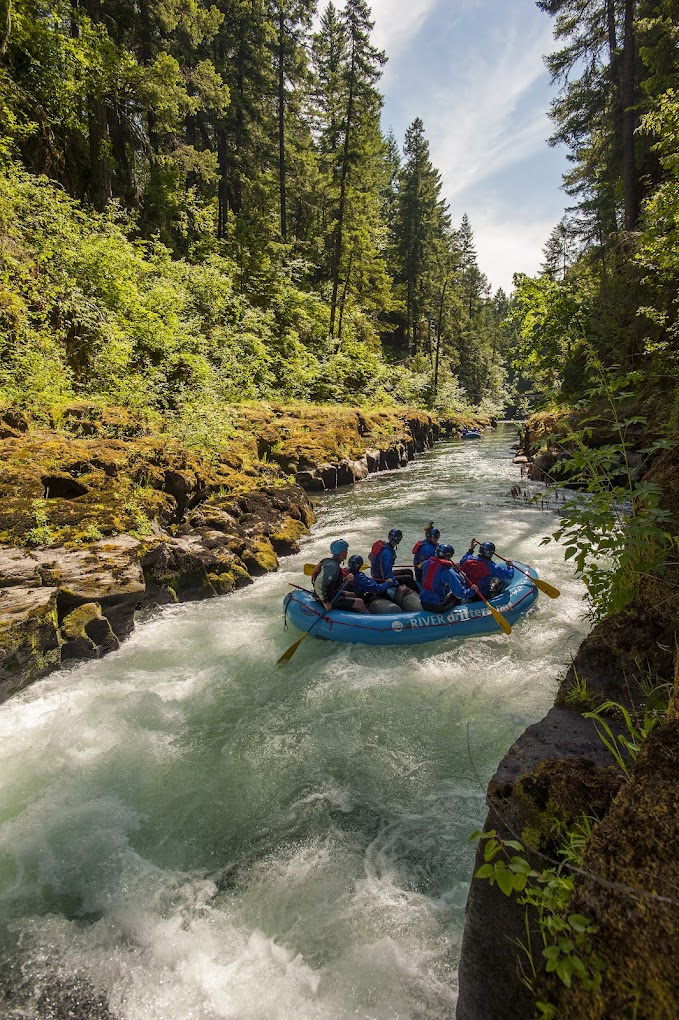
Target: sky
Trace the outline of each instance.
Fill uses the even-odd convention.
[[[553,227],[559,222],[569,199],[561,189],[561,177],[567,166],[564,149],[551,149],[546,142],[552,130],[548,112],[554,93],[542,57],[554,48],[551,17],[538,10],[533,0],[372,0],[373,43],[386,51],[389,60],[379,87],[385,98],[382,120],[384,131],[392,129],[401,147],[407,127],[418,116],[422,119],[434,166],[439,170],[454,225],[458,225],[466,211],[474,233],[480,269],[486,273],[493,289],[511,290],[513,272],[536,273],[542,260],[542,249]]]

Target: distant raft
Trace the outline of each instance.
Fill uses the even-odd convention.
[[[461,438],[466,439],[479,439],[481,436],[481,431],[477,429],[464,429],[461,434]]]
[[[387,615],[365,615],[339,610],[324,611],[311,593],[298,589],[285,596],[284,604],[287,620],[300,631],[307,631],[315,623],[312,636],[344,643],[376,645],[412,645],[453,638],[502,633],[486,604],[482,602],[463,603],[438,614],[422,610],[412,613],[396,611]],[[532,607],[538,597],[538,590],[532,580],[538,576],[533,568],[515,561],[518,566],[528,571],[528,576],[515,571],[515,576],[504,591],[492,600],[492,605],[513,625]]]

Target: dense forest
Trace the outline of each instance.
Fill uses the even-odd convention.
[[[408,128],[402,147],[381,129],[379,79],[387,57],[371,43],[372,21],[364,0],[317,12],[312,0],[270,3],[96,0],[84,2],[7,0],[0,38],[0,260],[0,398],[4,403],[58,401],[80,395],[191,417],[193,406],[271,397],[329,401],[380,401],[499,410],[507,400],[507,299],[500,290],[494,297],[478,265],[472,228],[466,216],[454,227],[420,118]]]
[[[547,241],[541,274],[534,278],[516,275],[510,317],[518,336],[515,354],[536,389],[567,405],[601,387],[604,376],[620,392],[635,392],[641,406],[661,431],[676,431],[679,418],[677,387],[679,380],[678,310],[679,256],[679,94],[675,91],[679,72],[679,5],[673,0],[539,0],[538,6],[554,19],[554,36],[560,47],[547,58],[547,66],[559,90],[550,110],[555,131],[550,143],[567,147],[571,167],[563,183],[572,204]]]
[[[546,243],[543,269],[536,277],[516,276],[514,295],[492,294],[477,261],[472,226],[465,214],[455,226],[420,118],[413,120],[402,143],[382,129],[379,81],[387,57],[371,43],[371,13],[363,0],[317,11],[313,0],[238,3],[233,0],[4,0],[0,40],[0,396],[2,404],[53,403],[82,396],[190,418],[198,405],[274,397],[320,401],[364,401],[522,411],[543,397],[570,402],[580,395],[592,361],[631,376],[632,385],[652,397],[666,422],[676,420],[679,171],[678,10],[676,0],[541,0],[537,5],[553,18],[558,49],[546,59],[558,92],[553,104],[554,145],[566,145],[572,165],[564,185],[573,203]]]

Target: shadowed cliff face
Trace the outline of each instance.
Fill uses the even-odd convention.
[[[504,839],[521,839],[535,867],[545,867],[555,858],[554,823],[571,824],[584,813],[600,819],[587,846],[568,912],[582,914],[594,921],[593,951],[605,965],[601,988],[588,993],[576,979],[569,990],[554,974],[548,974],[538,953],[535,997],[521,980],[530,968],[516,941],[526,941],[525,908],[486,881],[473,880],[469,897],[460,971],[459,1020],[524,1020],[535,1015],[535,998],[555,1005],[557,1020],[674,1020],[679,1014],[679,983],[677,963],[679,880],[676,849],[679,844],[679,690],[677,649],[679,645],[679,562],[670,561],[660,576],[645,576],[636,599],[621,612],[598,624],[582,643],[547,716],[524,733],[506,755],[489,785],[486,829],[495,828]],[[651,732],[626,782],[613,768],[613,759],[583,713],[610,699],[639,712],[654,701],[661,686],[674,686],[667,720]],[[672,513],[672,529],[679,532],[679,453],[673,449],[659,456],[646,478],[663,486],[663,506]],[[533,945],[542,946],[535,920],[529,916]],[[614,732],[627,732],[614,713],[607,718]],[[479,847],[475,869],[484,861]]]

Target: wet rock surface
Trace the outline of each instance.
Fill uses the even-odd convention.
[[[549,866],[554,860],[550,839],[555,812],[566,824],[578,818],[584,804],[596,797],[602,811],[606,809],[621,781],[611,769],[611,757],[597,736],[593,722],[571,709],[554,706],[543,720],[529,727],[507,753],[489,784],[487,796],[488,814],[483,830],[495,829],[501,838],[523,842],[534,868]],[[526,940],[525,909],[486,880],[473,879],[468,899],[459,974],[460,990],[457,1008],[457,1020],[527,1020],[534,1015],[534,998],[521,980],[529,966],[517,943]],[[474,872],[483,864],[483,844],[477,850]],[[533,940],[541,941],[533,918],[531,925]]]
[[[594,923],[593,951],[604,965],[602,987],[588,990],[575,978],[569,988],[551,972],[538,952],[533,995],[523,983],[531,968],[517,941],[526,942],[526,908],[485,880],[471,880],[459,974],[458,1020],[525,1020],[536,1015],[535,999],[553,1004],[557,1020],[674,1020],[679,1014],[678,952],[679,878],[676,850],[679,837],[679,582],[676,558],[658,575],[646,575],[632,604],[597,625],[585,639],[559,688],[555,705],[543,720],[529,728],[506,754],[488,788],[486,830],[494,828],[503,839],[519,839],[535,869],[558,864],[559,841],[554,838],[559,825],[569,827],[585,814],[595,820],[567,912],[582,914]],[[593,725],[581,714],[613,701],[642,718],[667,702],[669,689],[669,717],[651,732],[635,762],[628,758],[630,781],[624,781]],[[679,524],[679,452],[670,449],[655,461],[646,477],[660,484],[674,534]],[[614,735],[630,737],[620,710],[607,710],[605,719]],[[534,917],[527,917],[533,945],[543,947]],[[474,871],[484,861],[479,849]]]
[[[0,701],[6,698],[60,664],[73,659],[98,657],[115,649],[134,627],[134,612],[143,606],[204,598],[227,593],[278,567],[278,555],[297,551],[299,538],[308,530],[314,515],[307,495],[298,486],[286,485],[203,504],[175,534],[159,527],[153,536],[116,535],[83,548],[57,548],[25,550],[0,545],[0,653]]]
[[[229,593],[278,566],[280,556],[296,552],[314,517],[308,493],[356,483],[372,472],[402,467],[443,434],[457,434],[467,420],[436,421],[423,411],[366,411],[336,407],[266,405],[233,407],[233,429],[226,444],[210,456],[187,447],[175,436],[159,432],[123,408],[103,408],[83,403],[62,410],[57,427],[47,428],[44,415],[36,425],[24,411],[4,411],[0,423],[0,702],[67,660],[97,657],[116,649],[133,628],[135,611],[143,606],[206,598]]]

